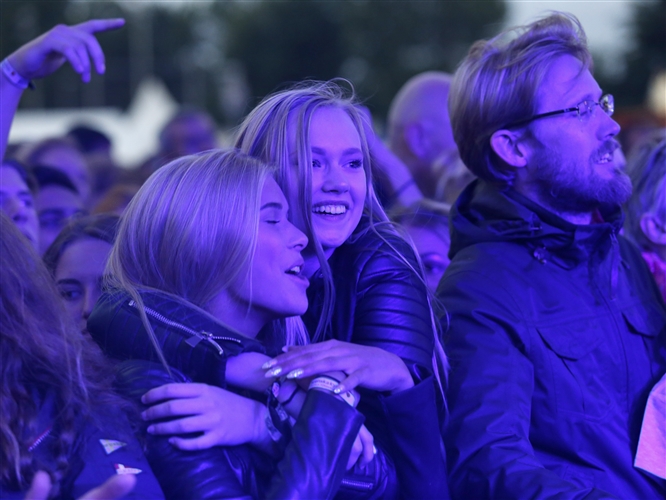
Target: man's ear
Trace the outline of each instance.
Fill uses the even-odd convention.
[[[519,168],[527,165],[526,149],[523,140],[523,133],[506,129],[502,129],[493,133],[490,139],[490,144],[494,152],[509,165]]]
[[[640,227],[645,237],[652,243],[656,245],[666,246],[666,227],[662,224],[658,223],[656,215],[648,212],[642,215],[640,221]]]
[[[406,125],[404,129],[404,137],[407,145],[412,153],[416,158],[422,159],[426,158],[428,146],[425,131],[420,123],[413,122]]]

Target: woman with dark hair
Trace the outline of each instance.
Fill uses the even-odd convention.
[[[102,291],[104,272],[116,234],[119,219],[117,215],[102,214],[79,218],[72,221],[63,229],[45,253],[43,258],[44,262],[54,278],[66,308],[75,322],[83,333],[87,333],[87,320]]]
[[[0,415],[0,498],[22,498],[38,471],[47,471],[49,478],[39,475],[31,493],[37,495],[36,489],[50,491],[50,481],[54,484],[49,496],[59,498],[76,498],[118,473],[137,475],[133,498],[162,498],[162,493],[131,431],[123,410],[133,408],[111,392],[109,376],[111,372],[97,347],[79,334],[63,309],[52,281],[35,250],[30,247],[8,218],[0,213],[0,387]],[[131,490],[134,480],[119,479],[120,493]],[[102,490],[99,496],[111,496],[111,490]]]

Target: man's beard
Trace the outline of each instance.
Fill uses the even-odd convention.
[[[615,150],[615,141],[610,141],[603,146],[589,163],[585,165],[579,165],[569,160],[564,160],[558,152],[548,149],[541,149],[534,160],[537,167],[533,180],[539,201],[557,213],[578,214],[589,213],[601,207],[609,207],[622,205],[630,198],[632,191],[631,179],[618,167],[613,168],[613,176],[609,179],[601,178],[590,163],[595,159],[599,158],[606,152]]]

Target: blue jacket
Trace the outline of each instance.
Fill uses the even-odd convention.
[[[124,413],[113,408],[106,408],[103,422],[94,422],[90,419],[82,418],[77,426],[78,440],[73,452],[68,459],[68,468],[60,484],[58,499],[77,499],[90,490],[98,487],[121,470],[131,471],[136,474],[136,486],[125,498],[129,500],[134,499],[158,500],[165,498],[144,454],[142,447],[136,438]],[[56,407],[54,393],[48,393],[43,397],[39,395],[41,391],[34,390],[34,398],[39,406],[39,412],[31,428],[38,437],[31,447],[31,457],[35,470],[53,471],[56,467],[53,445],[56,441],[54,435],[59,431],[54,426]],[[24,499],[25,491],[19,491],[4,484],[0,484],[0,498],[4,500],[17,499]]]
[[[447,394],[451,413],[445,436],[450,472],[449,481],[454,498],[663,498],[666,494],[666,482],[632,467],[641,420],[649,390],[666,370],[663,350],[666,327],[666,311],[639,252],[619,234],[623,218],[619,209],[601,212],[604,222],[583,226],[572,225],[511,190],[502,192],[481,181],[475,181],[461,194],[452,212],[452,261],[436,293],[447,308],[449,328],[446,345],[452,369]]]

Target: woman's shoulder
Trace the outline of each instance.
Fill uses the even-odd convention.
[[[364,216],[350,238],[339,248],[340,252],[335,253],[344,258],[345,264],[349,264],[349,259],[353,259],[356,263],[366,265],[377,259],[392,261],[401,267],[407,264],[418,269],[416,261],[416,254],[413,248],[392,222],[380,221],[371,222],[368,216]]]

